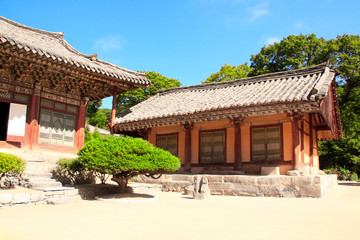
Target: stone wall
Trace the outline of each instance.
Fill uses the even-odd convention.
[[[324,196],[333,186],[337,185],[337,179],[336,175],[295,176],[289,176],[285,175],[275,176],[258,176],[236,175],[202,175],[208,177],[209,187],[212,195],[248,196],[257,196],[261,197],[265,196],[270,197],[311,197],[318,198]],[[161,177],[160,179],[156,180],[142,176],[138,176],[137,182],[162,184],[162,191],[169,191],[184,192],[187,194],[191,194],[191,188],[193,181],[195,175],[168,174]]]

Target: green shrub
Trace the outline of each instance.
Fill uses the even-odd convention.
[[[339,166],[335,163],[336,164],[330,167],[332,168],[324,169],[324,172],[327,174],[336,174],[338,179],[338,180],[355,181],[359,181],[359,179],[357,173],[351,171]]]
[[[29,184],[28,180],[24,179],[21,175],[25,168],[25,161],[18,157],[10,154],[0,153],[0,188],[11,188],[17,185],[20,185],[28,188]]]
[[[81,163],[78,158],[64,158],[57,161],[57,167],[55,171],[53,171],[53,175],[55,178],[57,180],[64,184],[86,184],[95,183],[95,177],[93,172],[87,170]]]
[[[118,183],[122,191],[124,191],[127,184],[128,179],[139,174],[144,174],[151,176],[165,172],[175,171],[180,168],[180,160],[167,151],[155,147],[148,142],[142,139],[123,136],[119,137],[109,135],[91,139],[84,146],[78,153],[80,161],[86,168],[103,174],[109,174],[113,176],[112,180]]]
[[[25,161],[18,157],[13,155],[4,153],[0,153],[0,175],[6,173],[12,174],[16,173],[20,174],[24,171],[25,167]]]

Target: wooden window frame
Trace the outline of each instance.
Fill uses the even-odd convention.
[[[266,125],[252,126],[250,128],[250,150],[251,162],[254,163],[269,163],[278,162],[282,162],[284,161],[284,157],[283,140],[283,124],[274,124],[270,125]],[[260,128],[270,128],[273,127],[279,127],[280,129],[280,159],[276,160],[271,160],[265,159],[267,160],[254,161],[253,158],[253,129]]]
[[[174,156],[178,156],[179,152],[179,134],[177,133],[171,133],[167,134],[156,134],[155,144],[158,148],[157,144],[158,140],[158,137],[162,137],[166,136],[164,137],[172,136],[176,136],[176,155]],[[167,149],[166,151],[168,151]]]
[[[222,165],[227,163],[227,129],[223,128],[221,129],[204,130],[200,130],[199,132],[199,136],[198,153],[199,165],[203,166],[204,165]],[[205,163],[201,162],[201,134],[205,132],[224,132],[224,161],[220,163],[216,163],[210,162],[212,163]]]

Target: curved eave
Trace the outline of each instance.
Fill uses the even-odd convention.
[[[313,113],[319,111],[319,101],[297,101],[299,102],[283,103],[277,103],[258,105],[226,108],[209,111],[200,111],[193,113],[179,115],[163,116],[145,119],[141,119],[125,122],[118,122],[114,124],[115,131],[130,131],[140,129],[171,125],[184,124],[190,122],[195,123],[199,122],[214,121],[226,120],[237,117],[246,118],[272,115],[279,114],[284,114],[292,112],[306,112]]]

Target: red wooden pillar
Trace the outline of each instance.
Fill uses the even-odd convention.
[[[27,115],[26,125],[26,132],[25,145],[27,145],[28,146],[29,150],[37,150],[39,132],[40,110],[40,99],[41,87],[42,86],[36,85],[34,89],[34,92],[31,98]]]
[[[291,117],[292,125],[292,133],[293,151],[293,169],[296,170],[300,170],[300,163],[301,159],[300,158],[301,148],[299,140],[299,128],[298,124],[299,118],[297,117]]]
[[[239,118],[234,118],[236,119],[232,119],[231,121],[235,129],[235,133],[234,150],[235,157],[234,166],[234,170],[241,170],[242,168],[242,161],[241,142],[241,124],[240,126],[241,119]]]
[[[75,142],[75,146],[78,150],[84,145],[85,129],[86,108],[87,103],[89,99],[88,98],[84,98],[81,100],[81,104],[79,107],[78,115],[76,125]]]
[[[116,113],[116,103],[117,91],[117,87],[114,87],[113,92],[112,110],[111,119],[110,126],[111,126],[110,128],[111,134],[114,134],[114,127],[113,127],[114,125]]]
[[[191,132],[193,124],[189,123],[187,123],[183,125],[183,126],[185,130],[185,171],[191,171]]]
[[[314,134],[313,136],[313,127],[312,118],[312,114],[309,114],[309,121],[310,137],[310,166],[313,167],[313,150],[314,146],[312,145],[314,145],[313,138]]]

